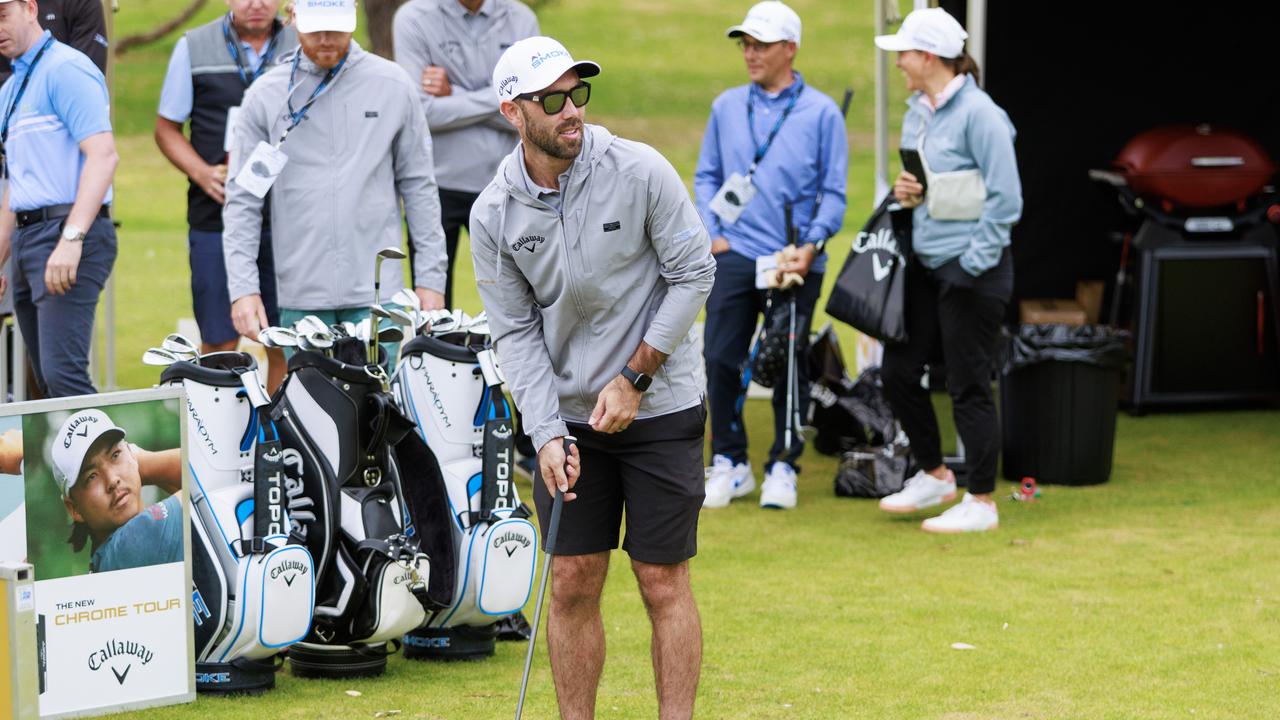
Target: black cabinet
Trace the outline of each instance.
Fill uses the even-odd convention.
[[[1196,240],[1156,222],[1146,221],[1133,240],[1138,253],[1137,304],[1133,325],[1135,343],[1134,362],[1127,392],[1130,410],[1137,413],[1154,406],[1219,404],[1280,401],[1280,292],[1277,287],[1277,236],[1274,226],[1266,222],[1235,238]]]

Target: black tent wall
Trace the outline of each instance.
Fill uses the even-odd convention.
[[[1107,235],[1124,221],[1113,192],[1087,180],[1088,169],[1107,167],[1127,140],[1148,127],[1174,123],[1208,123],[1234,127],[1255,137],[1280,162],[1280,2],[1185,3],[1120,0],[1053,4],[1023,0],[988,0],[984,85],[997,103],[1007,110],[1018,131],[1016,146],[1025,199],[1024,217],[1013,232],[1018,297],[1072,297],[1076,279],[1111,279],[1119,259],[1119,246]],[[964,23],[965,2],[942,2],[943,7]]]

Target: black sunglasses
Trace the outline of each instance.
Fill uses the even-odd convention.
[[[542,95],[524,94],[517,96],[518,98],[541,103],[544,112],[550,115],[558,114],[564,107],[567,98],[572,101],[575,107],[580,108],[585,106],[589,102],[591,86],[588,82],[580,81],[579,84],[567,91],[559,91],[546,93]]]

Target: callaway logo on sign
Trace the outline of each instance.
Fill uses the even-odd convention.
[[[108,641],[101,649],[97,649],[90,653],[88,660],[88,666],[90,670],[95,672],[105,667],[109,668],[119,684],[123,685],[130,672],[134,660],[138,660],[143,665],[148,665],[153,658],[153,653],[142,644],[132,641],[123,641],[114,639]]]

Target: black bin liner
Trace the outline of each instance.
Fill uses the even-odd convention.
[[[1014,482],[1030,476],[1045,484],[1085,485],[1106,482],[1111,474],[1120,379],[1128,357],[1128,333],[1103,325],[1070,326],[1057,324],[1024,324],[1006,342],[1000,381],[1000,395],[1003,447],[1003,475]]]

